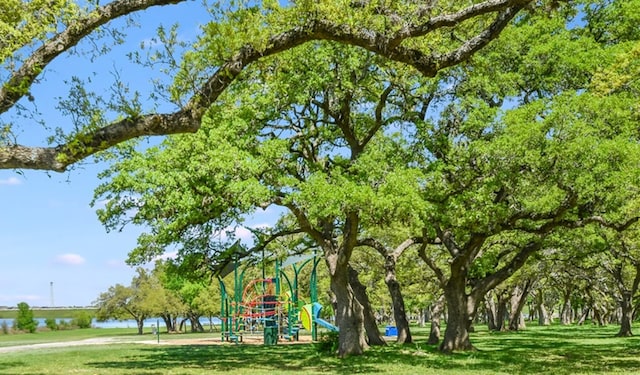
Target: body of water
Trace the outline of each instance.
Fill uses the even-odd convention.
[[[137,325],[136,321],[132,319],[124,320],[111,320],[100,322],[94,318],[92,321],[92,326],[96,328],[128,328],[137,329]],[[161,327],[165,327],[164,320],[157,318],[151,318],[144,321],[144,327],[150,330],[152,326],[158,325]],[[0,319],[0,325],[2,325],[6,322],[9,327],[12,327],[14,323],[14,319]],[[200,321],[204,328],[207,329],[210,323],[208,318],[201,318]],[[46,326],[44,318],[37,318],[38,324],[41,327]],[[221,322],[220,319],[214,317],[212,320],[213,324],[219,327]],[[72,319],[56,319],[57,322],[70,322]]]

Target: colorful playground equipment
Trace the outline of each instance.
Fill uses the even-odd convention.
[[[317,339],[317,325],[333,330],[338,330],[335,326],[319,317],[322,306],[317,301],[317,276],[316,269],[320,259],[313,254],[291,257],[282,262],[275,260],[275,276],[266,278],[266,271],[263,260],[262,271],[262,278],[253,279],[245,284],[244,279],[245,272],[251,264],[243,264],[237,260],[231,263],[219,273],[218,277],[221,293],[221,301],[222,341],[241,342],[244,334],[256,334],[262,331],[265,345],[276,345],[279,338],[286,340],[297,340],[301,322],[304,329],[311,331],[313,341]],[[301,270],[307,265],[311,265],[309,304],[305,304],[299,296],[298,279]],[[229,294],[223,279],[233,272],[234,276],[233,281],[233,295]]]
[[[304,328],[308,330],[312,330],[314,324],[320,325],[326,328],[331,331],[337,332],[339,330],[336,326],[319,317],[323,306],[319,302],[315,302],[303,306],[300,312],[300,319],[302,324]]]

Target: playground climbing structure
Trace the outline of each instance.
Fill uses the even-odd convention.
[[[317,339],[316,324],[322,325],[324,321],[318,318],[321,306],[317,301],[317,266],[320,259],[314,255],[293,256],[281,262],[276,259],[274,273],[270,278],[266,276],[266,268],[264,258],[262,264],[262,278],[252,279],[245,283],[244,278],[246,269],[252,264],[244,264],[236,259],[218,274],[221,293],[221,303],[222,341],[242,341],[243,334],[264,332],[264,344],[276,344],[278,337],[287,340],[297,340],[300,327],[300,320],[305,314],[302,307],[309,304],[317,309],[310,308],[311,317],[307,326],[303,324],[304,328],[311,331],[313,340]],[[299,277],[302,270],[308,266],[312,267],[310,275],[309,296],[307,303],[299,295]],[[228,293],[227,286],[223,279],[233,272],[233,293]]]

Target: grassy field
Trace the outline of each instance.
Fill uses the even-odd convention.
[[[71,319],[75,317],[78,312],[83,312],[85,311],[94,316],[95,310],[93,309],[70,308],[62,309],[55,309],[32,309],[34,314],[34,318],[41,318],[45,319],[50,318],[67,319]],[[0,310],[0,319],[15,319],[17,316],[18,309],[7,309],[5,310]]]
[[[365,355],[341,360],[331,355],[317,353],[312,344],[267,346],[259,345],[172,345],[171,340],[193,337],[210,337],[217,340],[217,334],[179,335],[161,335],[162,345],[158,345],[150,334],[142,337],[148,344],[133,343],[79,346],[4,353],[0,354],[0,374],[218,374],[350,374],[354,373],[371,374],[614,374],[640,374],[640,338],[614,338],[617,327],[572,326],[568,327],[555,326],[551,327],[531,327],[525,331],[514,333],[491,333],[480,327],[471,339],[478,349],[473,352],[444,355],[438,353],[435,347],[421,344],[372,348]],[[20,336],[37,336],[31,342],[63,341],[110,334],[130,339],[141,339],[129,330],[92,329],[64,332],[53,332],[28,335],[0,335],[0,347],[26,342]],[[424,343],[426,331],[416,330],[417,340]]]

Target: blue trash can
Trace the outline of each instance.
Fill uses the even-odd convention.
[[[385,331],[385,336],[397,336],[397,327],[393,326],[386,326]]]

